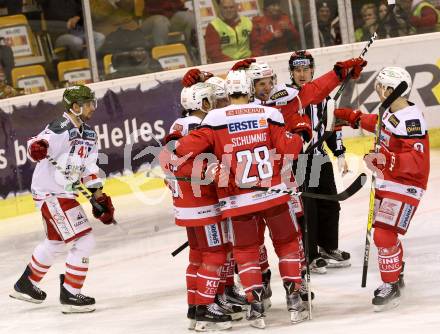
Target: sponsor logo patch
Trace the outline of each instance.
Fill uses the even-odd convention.
[[[288,94],[287,90],[283,89],[283,90],[277,92],[273,94],[270,98],[272,100],[274,100],[279,99],[279,98],[288,96]]]
[[[415,207],[411,205],[407,204],[404,204],[404,205],[400,218],[398,225],[397,225],[399,229],[407,230]]]
[[[392,115],[388,118],[388,120],[393,127],[395,128],[399,125],[400,121],[394,114]]]
[[[263,113],[265,112],[264,108],[245,108],[241,109],[237,109],[227,110],[226,112],[226,116],[234,116],[248,114]]]
[[[219,229],[217,225],[218,224],[211,224],[205,226],[205,231],[209,247],[217,246],[221,245],[221,237]]]
[[[178,132],[182,132],[183,130],[183,126],[181,124],[175,123],[173,127],[173,130]]]
[[[409,120],[405,121],[406,128],[408,136],[409,135],[422,135],[422,130],[420,120],[416,119],[412,120]]]
[[[259,119],[261,120],[253,119],[238,122],[228,123],[228,132],[231,133],[236,133],[246,131],[256,130],[258,129],[267,128],[267,120],[263,118]]]
[[[400,209],[402,205],[402,202],[390,199],[385,198],[382,202],[380,206],[379,211],[377,214],[376,219],[379,223],[380,222],[393,226],[394,226],[398,216]]]

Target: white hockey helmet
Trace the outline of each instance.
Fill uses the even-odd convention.
[[[213,88],[214,95],[216,99],[222,99],[227,98],[227,95],[225,85],[225,80],[219,77],[214,76],[205,81],[205,83],[210,84]]]
[[[245,95],[250,95],[252,90],[251,85],[252,87],[252,82],[250,78],[247,74],[245,70],[239,70],[237,71],[229,71],[226,78],[226,83],[225,85],[227,94],[230,95],[237,93]]]
[[[191,86],[183,88],[181,92],[181,103],[182,107],[186,110],[201,110],[206,112],[210,110],[203,110],[203,100],[207,99],[211,105],[211,109],[214,107],[213,102],[213,88],[210,84],[202,83],[197,83]]]
[[[380,83],[385,89],[390,88],[394,89],[404,80],[408,85],[408,87],[402,95],[404,96],[410,93],[412,84],[412,80],[410,75],[404,68],[398,67],[384,67],[379,73],[375,81],[375,86]]]
[[[261,62],[253,62],[255,63],[251,63],[251,64],[247,70],[246,70],[248,75],[251,79],[252,80],[260,79],[268,77],[273,77],[275,81],[276,75],[273,70],[267,63]]]

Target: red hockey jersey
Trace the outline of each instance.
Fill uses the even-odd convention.
[[[426,123],[422,113],[417,106],[412,105],[393,113],[386,111],[383,116],[383,125],[381,133],[380,142],[383,147],[394,153],[396,158],[389,168],[382,170],[383,178],[376,178],[376,193],[381,197],[394,199],[417,206],[427,186],[430,166],[429,138]],[[372,115],[362,114],[360,123],[361,127],[371,132],[375,131],[377,120],[377,115],[373,114]]]
[[[213,152],[217,158],[229,171],[229,182],[240,188],[233,191],[227,187],[221,187],[217,189],[223,217],[237,216],[259,211],[288,201],[290,196],[280,193],[250,190],[251,185],[258,185],[280,189],[286,189],[286,185],[281,182],[280,169],[282,157],[278,155],[288,154],[297,157],[302,148],[302,140],[300,136],[286,132],[282,114],[277,109],[251,104],[243,105],[231,105],[223,108],[210,111],[200,127],[178,141],[175,151],[178,156],[184,156],[188,154],[194,157],[203,152]]]
[[[221,212],[215,186],[214,184],[204,185],[197,184],[185,181],[180,181],[168,179],[167,184],[172,193],[174,207],[175,223],[180,226],[202,226],[219,222],[221,221]],[[201,174],[202,166],[194,167],[194,159],[179,158],[164,148],[160,154],[161,165],[167,175],[171,174],[177,177],[187,177],[192,176],[200,180]],[[175,121],[171,127],[170,132],[179,132],[186,136],[193,129],[200,125],[201,119],[195,116],[187,116],[189,117],[180,118]]]

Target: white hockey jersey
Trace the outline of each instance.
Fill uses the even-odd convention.
[[[94,130],[85,123],[80,128],[76,127],[67,113],[64,113],[62,117],[52,122],[38,135],[29,139],[27,143],[28,151],[31,144],[35,141],[43,139],[47,141],[49,145],[48,150],[48,155],[57,161],[58,166],[64,172],[60,172],[48,159],[44,159],[38,162],[33,174],[31,188],[32,193],[34,200],[43,200],[51,196],[66,198],[75,198],[78,192],[72,189],[72,184],[79,180],[87,187],[95,187],[102,183],[101,179],[98,175],[99,169],[96,163],[98,155],[97,142],[97,136]]]

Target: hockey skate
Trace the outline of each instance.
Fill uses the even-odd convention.
[[[337,249],[333,250],[325,250],[324,248],[320,248],[320,256],[327,261],[328,265],[326,266],[329,268],[339,268],[348,267],[351,265],[350,260],[350,253]]]
[[[225,314],[230,315],[232,319],[232,321],[238,321],[243,319],[243,312],[244,310],[242,306],[239,306],[231,303],[226,300],[226,298],[225,294],[221,294],[221,295],[217,294],[214,302],[223,310]]]
[[[272,292],[270,284],[271,276],[271,272],[269,268],[265,273],[262,274],[262,281],[263,285],[264,293],[263,299],[264,309],[267,310],[271,307],[271,300]]]
[[[265,328],[265,320],[264,322],[265,312],[263,299],[264,297],[264,289],[255,289],[257,290],[252,290],[252,294],[254,298],[254,301],[250,303],[250,306],[248,310],[246,318],[249,322],[252,327],[260,328],[261,329]]]
[[[64,282],[64,274],[60,274],[60,302],[62,305],[62,314],[77,313],[86,313],[95,311],[95,299],[91,297],[86,296],[79,293],[75,295],[71,293],[63,286]]]
[[[396,307],[400,304],[400,292],[398,282],[393,283],[384,283],[377,289],[378,291],[377,295],[372,299],[372,303],[374,306],[374,311],[379,312],[387,310]]]
[[[16,282],[14,286],[14,290],[8,295],[12,298],[38,304],[43,302],[46,298],[46,293],[40,289],[36,286],[30,281],[29,276],[31,272],[30,268],[27,266],[24,272],[17,282]]]
[[[303,321],[308,318],[308,313],[300,295],[300,290],[295,290],[295,282],[284,282],[283,285],[285,289],[286,293],[286,300],[287,308],[290,313],[291,322],[295,324]]]
[[[195,330],[203,332],[208,331],[212,331],[223,330],[228,329],[232,327],[231,320],[232,322],[231,316],[224,313],[223,309],[215,303],[212,303],[208,305],[197,305],[196,310],[195,317],[196,321]]]
[[[194,330],[196,325],[196,321],[195,317],[196,311],[196,306],[194,305],[188,305],[187,317],[189,320],[188,329],[190,330]]]
[[[224,294],[226,298],[226,301],[232,304],[240,306],[244,308],[247,308],[249,304],[247,301],[246,296],[243,292],[241,292],[238,286],[234,285],[232,286],[226,286],[225,288],[225,292]]]
[[[327,269],[326,268],[328,264],[327,261],[320,257],[316,257],[310,264],[310,271],[313,273],[321,274],[325,274],[327,273]]]
[[[404,276],[404,272],[405,262],[403,262],[402,265],[402,269],[399,275],[399,278],[397,283],[400,291],[402,289],[405,287]],[[380,288],[377,288],[374,292],[374,296],[376,297],[380,292]]]

